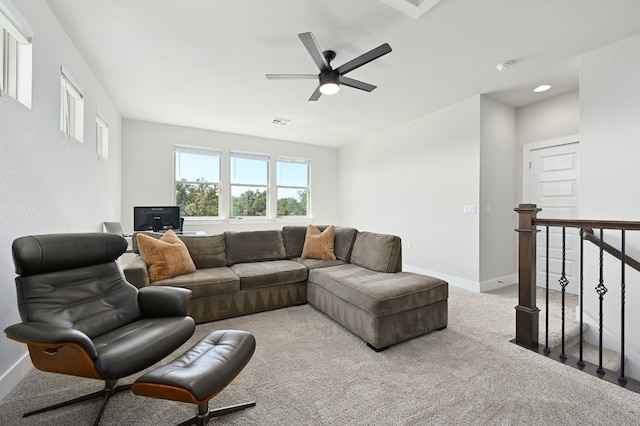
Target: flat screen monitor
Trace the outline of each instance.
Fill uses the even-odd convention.
[[[164,231],[170,229],[179,230],[181,229],[180,206],[165,206],[163,207],[134,207],[134,231]]]

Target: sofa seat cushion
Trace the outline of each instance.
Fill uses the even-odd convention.
[[[327,260],[308,258],[297,257],[290,260],[303,264],[307,269],[323,268],[324,267],[336,266],[345,264],[346,262],[339,260]]]
[[[163,285],[186,288],[192,290],[192,298],[197,298],[215,295],[235,293],[240,290],[240,280],[229,267],[217,267],[215,268],[208,268],[198,269],[192,273],[178,276],[153,283],[155,285]]]
[[[238,276],[240,280],[240,289],[243,290],[306,281],[307,277],[307,268],[300,263],[287,260],[279,260],[275,261],[256,262],[236,264],[230,267],[234,274]]]
[[[309,270],[308,281],[321,287],[335,295],[341,299],[354,305],[376,317],[386,316],[429,305],[448,298],[448,286],[447,282],[433,277],[406,272],[384,273],[375,271],[352,264],[343,265]]]

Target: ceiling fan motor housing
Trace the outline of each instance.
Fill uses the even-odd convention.
[[[321,86],[327,84],[333,83],[334,84],[339,84],[340,76],[340,75],[337,71],[333,70],[328,70],[321,72],[319,75],[319,82]]]

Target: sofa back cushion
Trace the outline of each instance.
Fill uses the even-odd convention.
[[[250,231],[234,232],[228,231],[224,233],[226,246],[227,267],[239,263],[273,260],[282,260],[286,259],[286,253],[281,230],[261,230],[259,231]]]
[[[226,266],[226,256],[225,252],[226,246],[224,234],[216,234],[218,235],[196,236],[178,236],[186,245],[197,269],[208,268],[222,267]]]
[[[348,262],[350,258],[354,242],[358,231],[355,228],[336,226],[334,235],[334,253],[337,259],[343,261]],[[286,252],[286,257],[289,259],[300,257],[302,253],[307,229],[307,226],[284,226],[282,231]],[[327,225],[320,225],[316,228],[322,232],[329,226]]]
[[[192,259],[197,269],[206,268],[222,267],[226,266],[225,243],[225,237],[222,233],[217,235],[197,236],[193,236],[177,235],[187,248]],[[136,233],[132,240],[132,246],[133,252],[139,254],[139,249],[137,245]],[[144,232],[144,234],[158,239],[164,235],[160,233]]]
[[[355,241],[351,255],[350,262],[374,271],[389,273],[400,272],[402,268],[401,260],[401,240],[398,236],[368,232],[358,232]]]

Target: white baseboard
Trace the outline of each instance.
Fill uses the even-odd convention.
[[[26,353],[19,359],[6,371],[0,376],[0,400],[4,399],[9,392],[20,382],[33,367],[28,352],[24,352]]]
[[[481,282],[479,287],[481,293],[487,292],[502,288],[511,285],[518,283],[518,276],[519,275],[515,274],[510,275]]]
[[[435,277],[447,281],[450,285],[470,291],[478,293],[482,293],[494,290],[517,283],[518,278],[517,274],[514,274],[503,277],[485,281],[481,283],[479,282],[466,279],[420,268],[409,265],[403,265],[403,271],[416,273]]]

